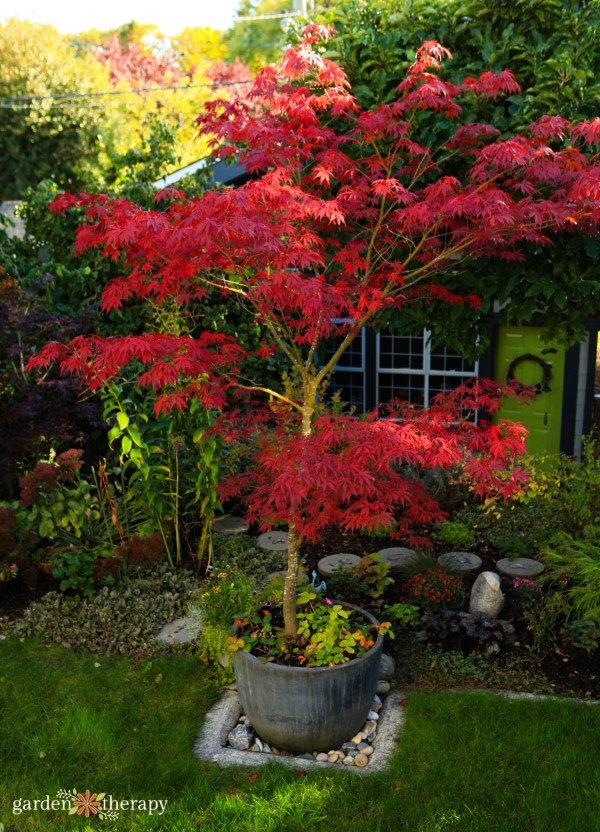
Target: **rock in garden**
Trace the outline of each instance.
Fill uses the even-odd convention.
[[[257,539],[258,546],[264,551],[270,552],[277,551],[288,551],[289,541],[289,537],[288,532],[276,531],[262,533]]]
[[[363,754],[359,753],[354,759],[354,765],[363,769],[369,762],[368,757]]]
[[[334,752],[335,753],[330,753],[327,757],[327,761],[330,763],[334,764],[338,763],[339,759],[338,755]]]
[[[345,756],[342,761],[344,765],[353,766],[354,764],[354,757],[350,756]]]
[[[237,750],[247,750],[252,743],[253,737],[253,733],[246,725],[238,724],[228,733],[228,741],[231,747]]]
[[[379,680],[391,681],[393,677],[395,670],[395,662],[393,658],[386,654],[382,654],[380,666],[379,671]]]
[[[381,695],[385,695],[390,692],[391,686],[388,681],[380,679],[377,686],[376,693],[381,696]]]
[[[212,524],[212,531],[224,534],[240,534],[245,533],[249,530],[249,525],[243,518],[235,516],[229,516],[217,520]]]
[[[402,573],[419,559],[415,550],[404,547],[391,547],[379,550],[378,554],[380,562],[388,562],[391,573]]]
[[[338,569],[355,567],[359,564],[361,559],[357,555],[346,553],[339,553],[330,555],[319,560],[317,568],[320,574],[324,577],[331,577]]]
[[[329,760],[329,756],[327,753],[321,752],[316,755],[316,761],[321,762],[327,762],[331,760]],[[336,760],[335,760],[337,763],[337,755],[335,755]]]
[[[374,748],[367,743],[361,743],[361,747],[359,747],[359,752],[365,756],[369,757],[369,756],[373,754],[374,750]]]
[[[532,577],[541,574],[544,570],[543,564],[538,561],[528,558],[521,557],[517,558],[507,558],[499,560],[496,565],[501,573],[514,577]]]
[[[377,722],[372,720],[368,720],[363,727],[363,733],[369,734],[377,728]]]
[[[445,567],[449,569],[462,574],[466,574],[477,571],[482,566],[482,559],[474,553],[459,551],[453,551],[442,555],[438,558],[438,562]]]
[[[363,739],[361,734],[359,733],[353,737],[352,738],[352,743],[358,745],[362,740]]]
[[[500,577],[496,573],[487,571],[482,573],[476,578],[472,588],[469,607],[469,613],[481,612],[491,618],[497,618],[504,604],[504,596],[500,588]]]
[[[379,720],[379,715],[380,714],[375,711],[369,711],[368,715],[367,716],[368,720],[372,720],[377,721]]]

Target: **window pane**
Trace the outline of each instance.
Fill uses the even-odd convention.
[[[393,399],[399,399],[409,401],[414,404],[424,404],[424,376],[395,373],[379,373],[379,393],[378,398],[379,404],[383,404]]]
[[[404,336],[381,332],[380,337],[380,356],[379,363],[381,369],[423,369],[423,356],[424,340],[423,336]]]

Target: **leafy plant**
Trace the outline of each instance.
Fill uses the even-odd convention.
[[[242,573],[221,571],[211,575],[201,583],[201,587],[189,609],[185,621],[186,629],[197,636],[199,658],[204,664],[209,665],[223,681],[233,681],[233,670],[229,663],[223,663],[223,656],[227,653],[230,633],[235,617],[250,615],[256,608],[256,593],[253,582]]]
[[[596,542],[596,538],[576,540],[563,533],[555,539],[555,546],[545,550],[544,557],[547,564],[548,575],[561,580],[564,586],[561,590],[569,601],[570,609],[568,616],[594,621],[600,624],[600,545]]]
[[[93,486],[81,477],[79,471],[82,464],[82,451],[74,448],[57,455],[53,450],[48,459],[39,462],[31,473],[21,478],[20,482],[21,494],[20,506],[28,510],[28,524],[43,539],[55,540],[61,532],[70,532],[80,539],[88,521],[101,517]]]
[[[468,550],[476,544],[476,537],[468,526],[464,523],[453,521],[447,521],[436,528],[432,533],[432,538],[436,541],[447,545],[455,550]]]
[[[374,645],[377,635],[372,624],[361,621],[359,613],[335,603],[326,598],[321,600],[313,591],[305,590],[298,595],[298,634],[292,637],[288,636],[281,627],[276,625],[272,611],[266,607],[245,619],[236,618],[235,634],[228,638],[228,649],[234,652],[239,649],[254,653],[262,661],[302,667],[332,666],[343,663],[364,653]],[[389,622],[383,622],[376,628],[378,633],[393,636]]]
[[[422,608],[432,610],[449,607],[455,609],[462,607],[465,600],[465,593],[462,579],[457,575],[450,574],[441,564],[437,564],[409,577],[403,584],[402,590],[407,599],[417,604]]]
[[[563,641],[576,647],[584,650],[589,653],[593,653],[598,648],[600,640],[600,626],[594,621],[577,619],[569,622],[562,628],[561,634]]]
[[[394,583],[394,579],[389,576],[390,566],[388,562],[380,560],[380,556],[376,554],[363,556],[355,567],[344,567],[337,570],[329,579],[327,583],[328,594],[335,598],[358,604],[366,599],[378,599],[390,584]]]
[[[526,608],[523,613],[528,629],[531,633],[536,647],[541,648],[546,648],[556,643],[565,624],[573,615],[573,606],[564,591],[556,590],[545,593],[538,603]]]
[[[480,647],[485,647],[488,653],[498,652],[500,644],[504,646],[513,643],[515,639],[513,624],[501,619],[492,619],[480,611],[471,615],[454,610],[442,610],[422,615],[421,622],[424,628],[417,633],[417,639],[423,641],[453,641],[456,647],[463,646],[466,639]]]
[[[421,612],[420,608],[416,605],[408,604],[404,602],[399,602],[392,605],[385,606],[383,612],[384,616],[388,619],[392,621],[393,626],[408,628],[413,628],[419,623]]]
[[[71,589],[88,597],[93,596],[95,591],[94,570],[95,556],[87,551],[69,550],[61,551],[52,555],[52,576],[60,581],[60,587],[62,591]]]
[[[88,221],[78,230],[77,249],[97,247],[122,261],[126,275],[107,284],[101,301],[106,312],[139,297],[171,310],[174,302],[191,308],[209,292],[220,292],[226,303],[234,296],[265,329],[265,341],[252,358],[284,353],[294,385],[266,387],[247,375],[248,352],[236,338],[215,332],[155,331],[115,338],[76,339],[67,345],[49,344],[29,365],[38,368],[57,360],[65,372],[83,372],[91,388],[98,389],[133,364],[139,387],[158,390],[155,415],[185,410],[193,403],[219,417],[210,431],[223,437],[253,437],[255,466],[221,483],[220,496],[244,495],[249,518],[267,529],[284,522],[289,530],[289,554],[283,613],[286,636],[297,635],[296,586],[301,545],[334,524],[348,530],[397,526],[394,535],[412,543],[423,538],[423,530],[446,519],[445,512],[409,472],[460,469],[462,481],[480,498],[494,492],[508,498],[526,478],[513,464],[525,448],[520,426],[469,419],[475,410],[497,413],[500,395],[517,395],[513,388],[501,390],[496,383],[476,382],[439,398],[427,412],[400,404],[364,418],[317,408],[332,372],[365,326],[383,324],[392,309],[427,308],[433,301],[479,306],[462,263],[489,258],[519,259],[523,248],[543,247],[554,232],[584,231],[592,237],[598,224],[595,167],[587,160],[599,138],[595,121],[575,125],[556,117],[542,117],[523,135],[499,138],[496,127],[476,123],[479,104],[519,90],[510,71],[473,76],[456,86],[437,75],[448,51],[435,42],[424,43],[399,88],[397,101],[361,112],[342,69],[314,47],[332,32],[314,24],[307,27],[298,46],[287,51],[276,68],[264,68],[251,91],[264,107],[211,102],[198,121],[202,134],[213,136],[221,158],[234,157],[257,175],[244,186],[188,200],[180,194],[160,213],[92,194],[57,198],[54,211],[83,206]],[[337,347],[324,362],[317,358],[333,340]]]

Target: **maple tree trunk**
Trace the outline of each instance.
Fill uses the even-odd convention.
[[[284,584],[283,606],[284,628],[285,634],[292,637],[297,635],[298,625],[296,612],[297,592],[297,584],[301,538],[296,532],[294,524],[290,521],[289,526],[288,561],[288,569]],[[310,387],[305,396],[302,411],[302,423],[301,432],[304,437],[310,436],[312,429],[312,422],[316,398],[316,385]]]

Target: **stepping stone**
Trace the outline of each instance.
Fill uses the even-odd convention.
[[[212,525],[212,531],[225,534],[235,534],[248,533],[249,525],[243,518],[233,515],[216,520]]]
[[[473,553],[460,551],[453,551],[439,556],[438,563],[445,567],[459,573],[466,574],[478,570],[482,564],[482,559]]]
[[[184,626],[184,619],[179,619],[165,625],[156,636],[156,640],[170,644],[183,644],[191,642],[195,639],[195,635],[186,630]]]
[[[339,568],[349,568],[356,567],[360,562],[361,558],[355,554],[343,553],[338,553],[322,558],[318,563],[318,572],[324,577],[331,577]]]
[[[289,537],[288,532],[282,531],[273,531],[261,534],[257,539],[258,546],[264,551],[288,551],[289,541]]]
[[[513,577],[531,577],[541,574],[544,570],[543,564],[533,559],[520,557],[513,559],[507,558],[497,561],[496,565],[499,571],[506,575]]]
[[[401,572],[418,561],[418,556],[415,550],[403,547],[391,547],[379,550],[379,552],[372,554],[379,554],[381,562],[388,562],[390,566],[390,572]]]

